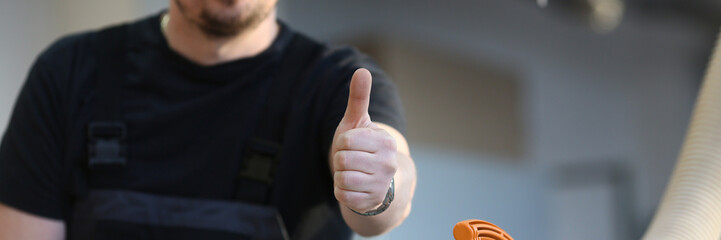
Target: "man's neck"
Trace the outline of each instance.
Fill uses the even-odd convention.
[[[181,55],[200,65],[209,66],[244,58],[255,56],[269,47],[279,32],[279,27],[276,21],[276,14],[274,10],[261,22],[253,28],[243,32],[239,35],[228,38],[213,38],[206,35],[195,25],[191,22],[183,17],[181,12],[178,9],[171,7],[168,12],[169,16],[169,20],[165,28],[164,33],[170,47]]]

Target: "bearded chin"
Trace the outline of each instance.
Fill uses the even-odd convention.
[[[207,36],[213,38],[228,38],[236,36],[254,28],[258,25],[272,12],[262,6],[256,6],[252,9],[248,9],[248,11],[244,11],[231,14],[226,14],[214,12],[208,9],[202,9],[200,19],[192,22]],[[185,12],[185,6],[178,0],[175,1],[182,13]],[[222,2],[230,7],[235,4],[236,0],[226,0]]]
[[[200,17],[201,21],[198,25],[203,32],[210,37],[219,38],[226,38],[235,36],[256,25],[262,20],[258,17],[256,12],[251,12],[250,16],[245,17],[240,14],[224,15],[213,13],[207,10],[203,10]]]

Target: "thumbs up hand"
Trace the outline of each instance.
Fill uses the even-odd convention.
[[[372,81],[370,71],[361,68],[355,71],[351,80],[349,97],[346,111],[335,132],[330,154],[331,158],[331,167],[334,179],[334,194],[339,203],[358,212],[366,212],[378,208],[382,203],[389,188],[392,179],[398,168],[396,141],[389,133],[379,127],[371,121],[368,111]]]

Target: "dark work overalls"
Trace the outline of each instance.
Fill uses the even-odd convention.
[[[69,165],[73,169],[71,188],[75,202],[68,228],[69,240],[107,239],[267,239],[272,240],[289,239],[279,211],[269,204],[272,195],[275,169],[278,164],[282,140],[282,126],[286,116],[284,112],[289,104],[286,97],[291,87],[288,81],[278,81],[302,70],[290,63],[300,61],[311,54],[312,49],[297,47],[304,44],[293,41],[284,53],[293,58],[289,60],[278,56],[271,80],[264,88],[266,99],[259,99],[260,116],[256,116],[254,137],[243,147],[244,151],[238,178],[237,201],[231,201],[183,198],[115,189],[93,189],[88,186],[89,176],[100,176],[109,171],[125,168],[132,159],[127,157],[125,137],[129,130],[123,120],[122,111],[124,72],[128,26],[122,25],[97,32],[95,53],[98,68],[95,98],[88,103],[88,112],[85,136],[72,136],[68,144],[85,144],[87,148],[87,157],[71,156],[70,159],[84,159]]]

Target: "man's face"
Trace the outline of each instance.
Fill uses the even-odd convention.
[[[208,37],[225,38],[235,36],[247,30],[255,27],[273,11],[277,0],[173,0],[184,17],[199,27]]]

